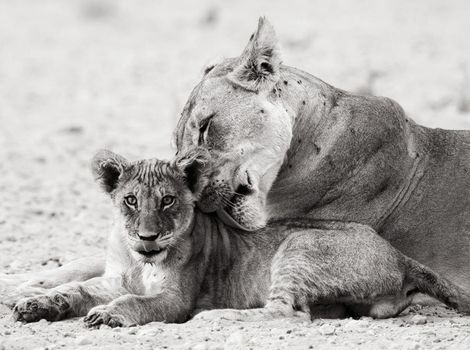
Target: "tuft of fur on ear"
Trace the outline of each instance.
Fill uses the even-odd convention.
[[[227,76],[231,81],[251,91],[257,92],[265,90],[270,90],[279,79],[281,73],[279,73],[281,62],[279,42],[273,27],[265,17],[260,17],[257,30],[252,36],[242,55],[239,58],[239,62],[232,73]]]
[[[92,172],[95,180],[105,192],[110,193],[116,189],[120,179],[125,169],[129,166],[129,162],[124,157],[107,150],[101,150],[96,153],[92,160],[91,165]]]
[[[208,182],[208,177],[206,176],[210,167],[210,156],[207,150],[200,148],[194,148],[185,152],[174,161],[176,165],[183,173],[187,184],[190,190],[198,197],[206,186]]]

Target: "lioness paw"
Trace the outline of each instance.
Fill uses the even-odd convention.
[[[197,314],[193,318],[194,320],[215,321],[221,320],[242,321],[246,320],[246,316],[243,310],[221,309],[214,310],[203,311]]]
[[[69,305],[64,296],[60,294],[56,294],[54,295],[45,295],[34,297],[21,299],[15,306],[13,310],[13,318],[15,321],[28,322],[36,322],[42,319],[45,319],[49,321],[56,321],[62,319],[69,309]]]
[[[276,310],[269,310],[265,308],[258,308],[256,309],[239,310],[237,309],[218,309],[200,312],[193,317],[194,320],[214,321],[221,320],[239,321],[248,322],[260,322],[283,318],[289,318],[301,321],[310,321],[310,316],[308,313],[299,311],[287,314]]]
[[[129,327],[135,325],[132,321],[128,320],[125,316],[120,314],[111,308],[104,306],[98,306],[90,310],[88,314],[84,319],[86,326],[91,327],[97,327],[101,325],[107,325],[111,327]]]

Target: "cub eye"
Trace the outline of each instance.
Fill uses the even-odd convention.
[[[127,195],[124,199],[125,204],[131,207],[136,207],[137,205],[137,198],[133,195]]]
[[[162,198],[162,206],[165,208],[169,207],[173,205],[175,201],[175,197],[173,196],[167,195]]]

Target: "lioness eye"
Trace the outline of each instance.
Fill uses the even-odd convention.
[[[209,130],[213,115],[210,116],[202,121],[199,130],[199,146],[207,141],[207,135]]]
[[[163,207],[169,207],[174,204],[175,198],[175,197],[169,195],[162,197],[162,203]]]
[[[126,204],[127,205],[131,207],[136,207],[137,203],[137,198],[133,195],[129,195],[125,197],[124,200]]]

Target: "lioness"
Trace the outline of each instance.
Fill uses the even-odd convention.
[[[278,219],[293,217],[361,223],[371,227],[404,254],[422,263],[470,290],[470,132],[425,128],[414,123],[396,102],[388,98],[356,95],[333,87],[303,71],[281,64],[279,44],[273,28],[267,20],[261,18],[256,31],[239,57],[227,59],[208,67],[202,80],[191,93],[176,130],[178,152],[198,145],[207,149],[216,160],[211,180],[199,203],[199,208],[208,213],[225,204],[225,210],[218,212],[225,222],[250,230],[262,227],[268,217]]]
[[[110,196],[115,207],[116,219],[110,245],[113,255],[109,257],[106,275],[80,283],[67,284],[51,290],[45,295],[22,300],[14,308],[15,320],[30,322],[44,318],[52,321],[86,314],[85,323],[90,326],[105,324],[113,327],[147,323],[153,321],[184,322],[197,310],[234,308],[200,313],[199,318],[227,317],[232,319],[253,321],[276,317],[297,316],[316,317],[324,305],[335,305],[340,311],[356,316],[365,315],[380,318],[395,316],[410,304],[413,294],[419,292],[426,293],[463,312],[470,313],[470,295],[417,262],[404,256],[366,225],[315,221],[311,220],[285,220],[269,223],[267,227],[251,233],[224,224],[216,215],[203,213],[196,208],[196,203],[208,181],[206,170],[208,161],[203,155],[194,151],[173,161],[145,160],[131,163],[120,156],[104,150],[95,156],[92,167],[97,182]]]

